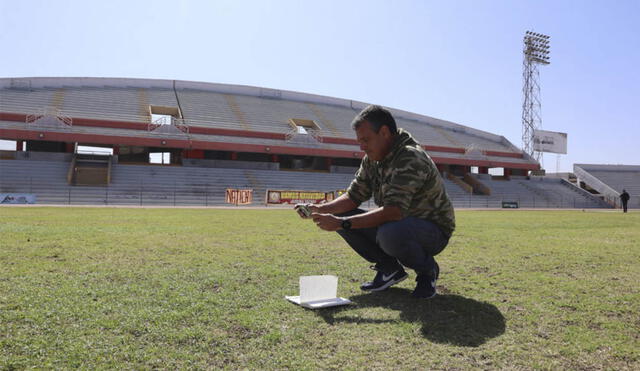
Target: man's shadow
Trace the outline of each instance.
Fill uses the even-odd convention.
[[[505,329],[505,320],[502,314],[494,305],[452,294],[439,295],[429,300],[412,298],[410,290],[398,288],[391,288],[382,292],[362,294],[349,298],[354,303],[348,306],[323,309],[317,312],[328,324],[343,323],[385,323],[398,321],[390,319],[369,319],[348,315],[351,311],[364,308],[381,307],[386,308],[400,312],[400,320],[408,322],[418,322],[422,324],[421,332],[423,336],[433,342],[463,346],[477,347],[488,340],[504,333]]]

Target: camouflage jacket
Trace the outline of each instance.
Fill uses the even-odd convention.
[[[445,190],[443,181],[433,161],[423,148],[413,138],[410,134],[402,129],[398,129],[399,133],[396,137],[389,154],[381,161],[374,161],[364,157],[354,179],[347,190],[349,198],[358,204],[365,202],[373,195],[375,203],[379,206],[392,205],[400,208],[404,217],[416,217],[433,222],[440,227],[446,235],[450,236],[455,228],[455,219],[453,207]]]

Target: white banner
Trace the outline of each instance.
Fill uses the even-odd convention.
[[[36,203],[36,196],[33,194],[29,194],[7,193],[0,193],[0,204],[32,204]]]
[[[542,130],[534,130],[533,141],[533,150],[541,152],[546,152],[562,154],[567,154],[567,133],[555,132],[548,131]]]

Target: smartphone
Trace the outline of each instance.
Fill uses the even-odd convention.
[[[312,212],[308,205],[307,205],[301,204],[303,205],[297,205],[295,209],[301,217],[310,217]]]

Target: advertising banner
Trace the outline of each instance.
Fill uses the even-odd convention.
[[[0,204],[36,204],[36,196],[33,194],[29,194],[7,193],[0,193]]]
[[[253,191],[252,189],[227,189],[225,196],[225,202],[230,204],[241,205],[246,205],[252,203]]]
[[[266,199],[266,204],[286,204],[309,203],[316,204],[334,200],[334,192],[312,191],[303,191],[281,190],[267,190]]]
[[[567,133],[555,132],[548,131],[542,130],[534,130],[533,143],[534,141],[533,148],[536,151],[563,154],[567,154]]]

